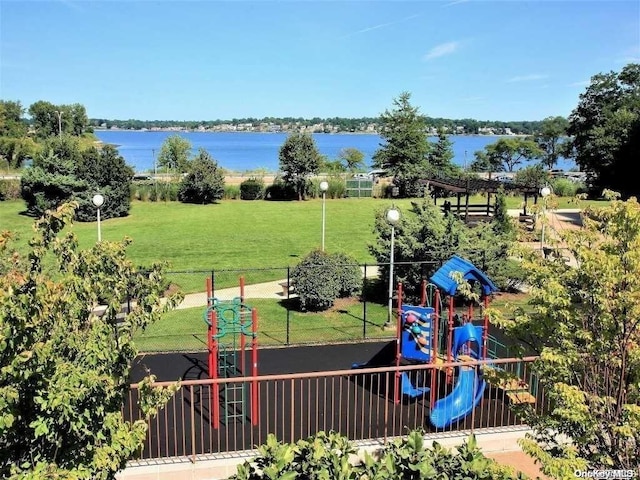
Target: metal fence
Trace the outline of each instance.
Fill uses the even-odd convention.
[[[147,438],[141,456],[144,460],[170,457],[191,457],[194,462],[199,455],[249,450],[265,442],[268,434],[274,433],[280,441],[293,442],[321,431],[335,431],[353,440],[386,440],[419,428],[437,434],[473,432],[486,429],[499,430],[525,427],[527,413],[543,411],[548,407],[544,392],[531,368],[534,356],[522,359],[504,359],[484,361],[360,369],[183,382],[177,392],[155,418],[145,420],[148,425]],[[447,402],[459,389],[461,372],[473,368],[485,384],[481,392],[469,391],[457,402]],[[134,384],[123,410],[126,420],[137,420],[142,418],[137,406],[139,386]],[[434,427],[434,411],[457,418],[444,427]],[[407,378],[414,385],[432,385],[407,396],[404,383]],[[453,411],[461,405],[467,405],[461,415]],[[223,414],[214,415],[215,408]]]
[[[322,312],[303,312],[300,308],[295,288],[291,281],[291,267],[283,267],[247,269],[224,269],[204,271],[172,271],[166,273],[171,283],[169,289],[179,289],[187,293],[184,300],[177,309],[167,314],[158,322],[148,328],[136,338],[136,344],[142,352],[183,351],[201,351],[207,349],[206,328],[204,317],[207,306],[206,282],[209,278],[213,285],[213,297],[220,301],[229,301],[241,296],[243,303],[257,310],[259,343],[263,345],[282,345],[324,343],[389,338],[395,336],[395,331],[384,327],[388,320],[388,279],[379,277],[380,270],[388,268],[388,264],[360,264],[351,266],[361,269],[361,288],[356,296],[336,299],[332,307]],[[411,262],[420,266],[425,278],[435,262]],[[400,266],[402,262],[394,264]]]

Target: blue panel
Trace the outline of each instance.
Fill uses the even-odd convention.
[[[401,342],[401,354],[404,359],[417,361],[427,363],[431,361],[432,334],[433,332],[434,308],[408,305],[403,305],[401,316],[402,323]],[[419,338],[423,340],[424,345],[418,343]]]
[[[465,280],[479,282],[482,288],[483,294],[487,295],[498,290],[491,280],[481,271],[476,268],[472,263],[458,256],[454,256],[449,260],[439,269],[434,273],[430,280],[434,284],[447,294],[452,296],[456,293],[458,285],[450,274],[453,272],[460,272]]]

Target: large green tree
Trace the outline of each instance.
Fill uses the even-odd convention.
[[[428,155],[428,160],[433,173],[447,177],[457,176],[460,172],[460,168],[453,163],[454,154],[453,151],[453,143],[449,138],[444,129],[439,129],[436,142],[432,143],[432,148]]]
[[[510,287],[510,277],[517,277],[506,255],[515,238],[512,230],[504,227],[502,217],[495,218],[498,223],[484,222],[475,227],[470,227],[453,215],[443,215],[440,208],[424,197],[413,202],[410,210],[402,212],[400,220],[395,229],[394,261],[398,263],[394,269],[398,280],[404,283],[404,291],[410,300],[418,299],[421,279],[427,279],[446,261],[453,255],[461,255],[486,272],[499,287],[506,290]],[[390,258],[391,227],[386,220],[385,211],[380,211],[376,213],[374,227],[375,241],[369,245],[370,252],[381,265],[380,278],[388,279],[388,266]]]
[[[636,169],[640,147],[640,63],[626,65],[619,73],[613,72],[593,76],[585,92],[581,94],[578,105],[570,115],[568,133],[572,138],[571,145],[576,164],[587,173],[594,190],[599,193],[605,188],[617,191],[626,196],[640,193],[640,188],[635,175],[629,174]]]
[[[91,221],[96,219],[96,211],[91,201],[94,194],[101,193],[106,199],[101,211],[103,219],[126,216],[130,207],[130,187],[133,171],[125,162],[114,147],[107,145],[99,149],[95,147],[83,148],[76,137],[68,136],[59,137],[55,136],[45,140],[42,152],[36,155],[32,167],[26,169],[21,178],[21,194],[27,205],[28,214],[40,216],[48,209],[54,209],[66,201],[76,200],[81,207],[77,210],[77,219],[83,221]]]
[[[189,157],[191,156],[192,145],[189,140],[177,134],[174,134],[166,138],[161,147],[158,157],[158,164],[162,167],[164,167],[176,174],[186,172],[188,168]]]
[[[221,169],[211,155],[205,150],[201,148],[195,158],[189,162],[187,175],[181,180],[178,197],[181,202],[207,204],[212,203],[223,198],[224,190],[224,175]]]
[[[543,153],[536,143],[530,139],[518,137],[500,138],[495,142],[486,146],[484,150],[475,152],[475,158],[470,167],[472,171],[496,172],[503,171],[513,172],[515,167],[522,164],[525,161],[530,161],[541,157]]]
[[[553,169],[560,157],[567,153],[568,138],[567,137],[567,131],[569,123],[565,117],[559,116],[545,118],[542,122],[539,130],[533,137],[533,139],[543,153],[540,163],[549,170]]]
[[[27,132],[27,125],[23,118],[25,111],[20,101],[0,100],[0,137],[12,137],[16,138],[23,137]]]
[[[35,130],[37,137],[42,139],[62,134],[69,134],[75,136],[79,136],[88,131],[91,131],[85,107],[78,103],[67,105],[55,105],[50,102],[40,100],[30,105],[28,112],[31,118],[32,125]]]
[[[400,195],[404,197],[422,196],[423,188],[420,182],[429,172],[428,155],[431,149],[426,133],[425,117],[420,114],[418,108],[411,105],[410,100],[411,94],[403,91],[393,102],[393,110],[386,110],[381,116],[379,133],[384,141],[373,155],[374,166],[385,170],[394,176],[394,182],[399,188]]]
[[[321,162],[321,157],[316,145],[315,141],[310,134],[302,133],[294,133],[289,135],[279,150],[279,162],[280,168],[284,173],[283,178],[284,182],[294,188],[299,200],[304,200],[309,176],[318,172]]]
[[[79,250],[76,236],[67,227],[65,236],[60,235],[74,215],[73,204],[65,204],[36,222],[36,232],[25,257],[11,251],[9,233],[0,234],[0,477],[12,479],[112,479],[141,448],[145,440],[149,417],[168,397],[172,391],[153,388],[148,377],[140,389],[139,406],[145,418],[132,422],[123,419],[122,408],[130,390],[130,367],[137,353],[133,336],[175,305],[180,295],[163,300],[163,276],[160,264],[142,269],[136,268],[126,257],[126,242],[101,242],[86,250]],[[130,308],[123,313],[122,302],[131,296]],[[107,307],[102,315],[94,307],[100,303]]]
[[[523,443],[524,449],[541,461],[543,472],[555,478],[571,478],[575,470],[636,469],[640,466],[640,275],[640,206],[634,197],[625,202],[618,200],[603,208],[585,208],[582,214],[583,228],[564,232],[561,237],[575,261],[574,265],[567,264],[561,259],[546,259],[529,251],[522,254],[522,264],[526,271],[531,299],[527,308],[517,309],[511,319],[499,322],[513,336],[523,341],[540,354],[540,359],[534,363],[534,372],[545,390],[545,398],[548,403],[543,410],[527,411],[526,420],[535,432]]]

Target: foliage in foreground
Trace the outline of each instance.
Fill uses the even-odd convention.
[[[382,448],[374,457],[366,453],[362,461],[355,459],[356,449],[346,438],[334,432],[322,432],[294,444],[280,443],[272,433],[268,436],[266,444],[259,447],[259,457],[238,466],[238,471],[230,480],[251,480],[270,479],[291,480],[299,478],[335,480],[409,480],[432,479],[469,480],[482,479],[505,480],[527,478],[520,474],[516,475],[509,467],[504,467],[485,457],[479,449],[473,436],[454,452],[433,441],[433,448],[426,448],[422,431],[416,430]]]
[[[129,242],[100,242],[88,250],[79,250],[74,232],[58,236],[73,217],[76,204],[65,204],[37,221],[28,256],[23,257],[10,250],[10,233],[0,233],[0,477],[5,478],[46,478],[111,479],[141,447],[146,436],[147,419],[126,422],[120,411],[128,395],[130,365],[137,352],[132,340],[134,334],[156,320],[180,299],[176,296],[161,302],[163,277],[160,265],[154,265],[142,272],[126,259],[125,248]],[[140,391],[140,408],[146,418],[153,415],[172,391],[152,388],[150,376],[144,381]],[[121,315],[122,302],[128,292],[133,299],[131,311]],[[93,308],[100,303],[107,307],[103,315],[96,314]]]
[[[560,256],[548,260],[534,254],[522,254],[531,296],[529,310],[516,309],[515,319],[501,322],[510,334],[530,345],[542,355],[533,368],[546,390],[550,408],[541,414],[529,410],[526,421],[535,431],[523,444],[523,448],[541,461],[544,473],[555,478],[572,478],[574,470],[615,469],[637,469],[640,465],[640,275],[640,206],[634,197],[626,201],[613,201],[609,207],[596,209],[586,208],[583,212],[583,228],[564,232],[562,236],[578,266],[567,265]]]

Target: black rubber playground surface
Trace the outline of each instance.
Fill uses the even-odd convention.
[[[152,458],[214,453],[251,449],[264,442],[268,433],[274,433],[281,441],[295,441],[322,431],[335,430],[352,439],[378,438],[406,433],[408,429],[419,428],[433,432],[437,431],[429,421],[429,397],[405,399],[399,404],[395,404],[393,373],[358,374],[354,369],[353,374],[310,379],[262,381],[259,390],[259,419],[256,426],[249,420],[250,404],[249,386],[244,389],[245,414],[240,419],[222,418],[217,428],[212,427],[211,399],[215,395],[210,385],[182,387],[157,418],[150,422],[148,438],[142,456]],[[396,346],[394,341],[259,349],[258,375],[272,375],[340,370],[350,370],[353,364],[369,362],[369,366],[388,366],[393,364]],[[131,377],[131,382],[137,382],[149,372],[156,375],[158,381],[193,380],[207,380],[207,353],[201,352],[143,355],[136,360]],[[487,386],[482,401],[472,413],[446,430],[467,430],[475,428],[521,425],[520,419],[510,410],[503,391]],[[436,399],[446,396],[454,386],[445,381],[443,372],[435,371],[437,388],[434,394]],[[126,405],[125,416],[134,420],[133,409]],[[422,378],[427,386],[431,378]]]

